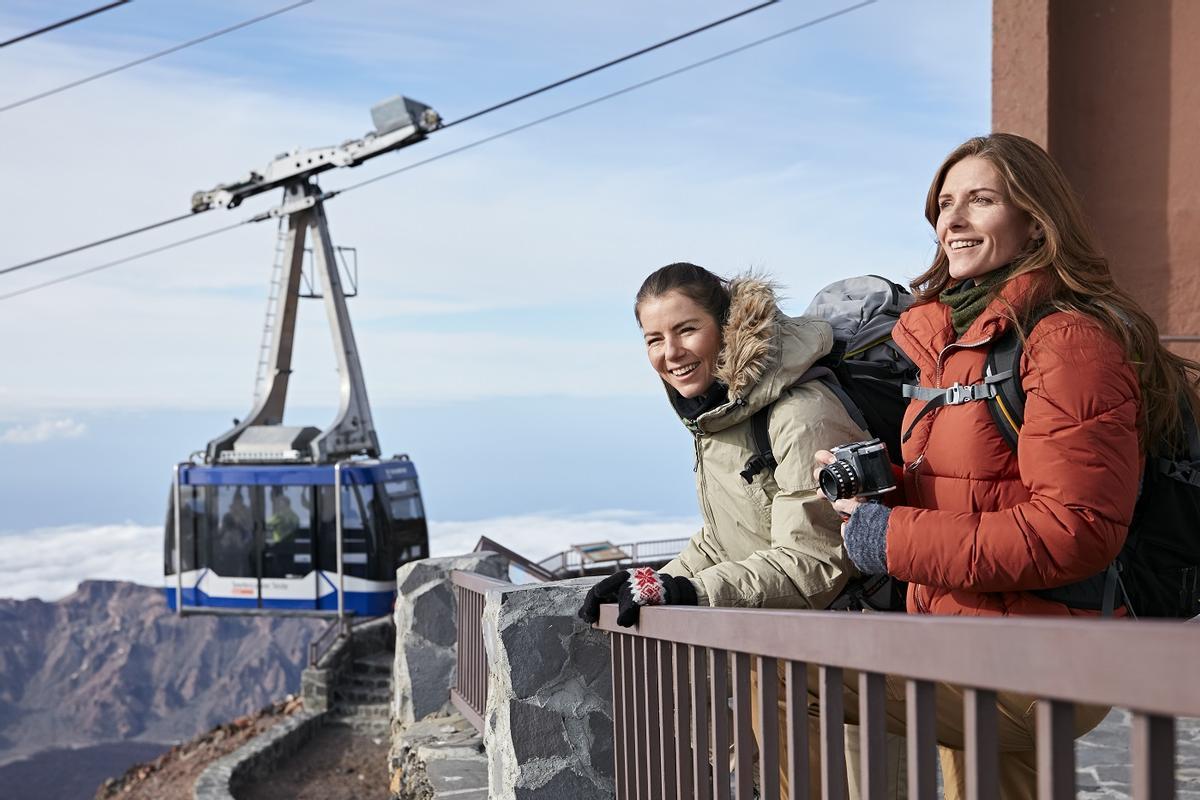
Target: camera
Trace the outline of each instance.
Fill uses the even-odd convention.
[[[853,443],[835,448],[831,451],[836,460],[822,467],[818,476],[820,490],[830,502],[840,499],[880,495],[896,488],[886,446],[879,438]]]

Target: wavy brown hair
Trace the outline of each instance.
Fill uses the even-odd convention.
[[[927,194],[925,216],[935,230],[940,212],[938,198],[948,171],[961,160],[973,156],[987,159],[999,173],[1010,202],[1040,225],[1045,238],[1035,239],[1015,258],[1009,280],[1027,273],[1039,273],[1024,308],[1012,308],[1010,318],[1017,323],[1044,306],[1091,316],[1121,344],[1130,362],[1135,366],[1142,392],[1141,431],[1144,450],[1155,453],[1173,450],[1183,442],[1183,420],[1180,399],[1185,397],[1193,410],[1200,409],[1196,388],[1200,373],[1200,364],[1170,352],[1161,344],[1155,321],[1115,282],[1078,198],[1058,165],[1039,145],[1023,137],[1005,132],[970,139],[950,153],[938,170]],[[922,302],[932,302],[953,283],[946,254],[940,245],[931,266],[911,283],[915,297]]]

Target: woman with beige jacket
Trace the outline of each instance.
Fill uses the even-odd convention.
[[[635,314],[643,334],[650,364],[661,378],[673,408],[694,437],[696,486],[703,524],[676,559],[659,571],[642,567],[610,576],[591,589],[579,613],[588,623],[597,621],[601,602],[618,602],[618,624],[633,625],[642,605],[685,604],[730,607],[825,609],[858,573],[847,557],[840,532],[841,519],[818,490],[811,467],[812,452],[869,438],[850,418],[839,399],[821,381],[801,379],[833,346],[832,328],[822,320],[786,317],[779,309],[772,284],[750,275],[727,281],[696,265],[676,262],[649,275],[636,296]],[[770,404],[769,436],[776,465],[746,480],[741,474],[755,453],[751,417]]]

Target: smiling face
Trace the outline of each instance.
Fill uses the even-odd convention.
[[[939,192],[936,230],[940,244],[948,259],[950,276],[960,281],[981,276],[1010,263],[1024,250],[1031,240],[1041,236],[1041,229],[1027,213],[1013,205],[999,173],[989,160],[976,156],[967,156],[949,168]]]
[[[693,398],[703,393],[714,381],[717,356],[720,348],[720,332],[718,323],[705,309],[680,291],[670,291],[663,295],[643,300],[637,309],[650,363],[661,378],[685,398]]]

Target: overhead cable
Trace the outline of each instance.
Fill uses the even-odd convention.
[[[145,232],[194,217],[194,212],[184,214],[91,242],[54,253],[49,255],[0,269],[0,275],[6,274],[65,256],[134,235]]]
[[[445,129],[511,105],[603,70],[703,32],[752,13],[779,2],[779,0],[767,0],[767,1],[678,35],[554,82],[444,124],[440,128]]]
[[[806,29],[876,3],[878,0],[865,0],[715,55],[597,97],[523,124],[480,139],[351,185],[324,193],[320,196],[323,201],[465,151],[587,108],[647,86],[723,59]],[[259,214],[236,223],[162,246],[8,293],[0,295],[0,301],[64,282],[231,230],[240,226],[273,218],[269,212]],[[92,245],[84,245],[69,252],[75,252]],[[44,261],[57,256],[49,256],[37,261]],[[175,220],[168,220],[159,224],[166,224]]]
[[[462,152],[584,109],[759,46],[830,20],[875,3],[878,0],[864,0],[858,3],[704,59],[639,82],[500,132],[342,188],[326,194],[323,199],[348,192]]]
[[[28,97],[0,107],[0,112],[4,112],[102,78],[161,57],[249,26],[314,2],[314,0],[299,0],[299,1],[267,13],[210,33],[200,37],[118,66]]]
[[[0,43],[0,48],[28,39],[71,24],[130,2],[132,0],[117,0],[108,4],[43,27],[9,39]]]
[[[8,299],[110,268],[185,245],[229,231],[252,222],[260,221],[260,217],[253,217],[229,225],[137,253],[40,283],[0,295],[0,301]]]
[[[503,108],[652,51],[759,10],[780,1],[770,0],[739,12],[613,60],[473,113],[448,124],[442,125],[440,130]],[[13,272],[58,258],[181,221],[203,212],[192,212],[64,250],[42,257],[0,269],[0,275]],[[468,149],[491,139],[486,139],[461,149]],[[451,154],[446,153],[429,160],[437,160]],[[402,171],[413,168],[409,166]]]

